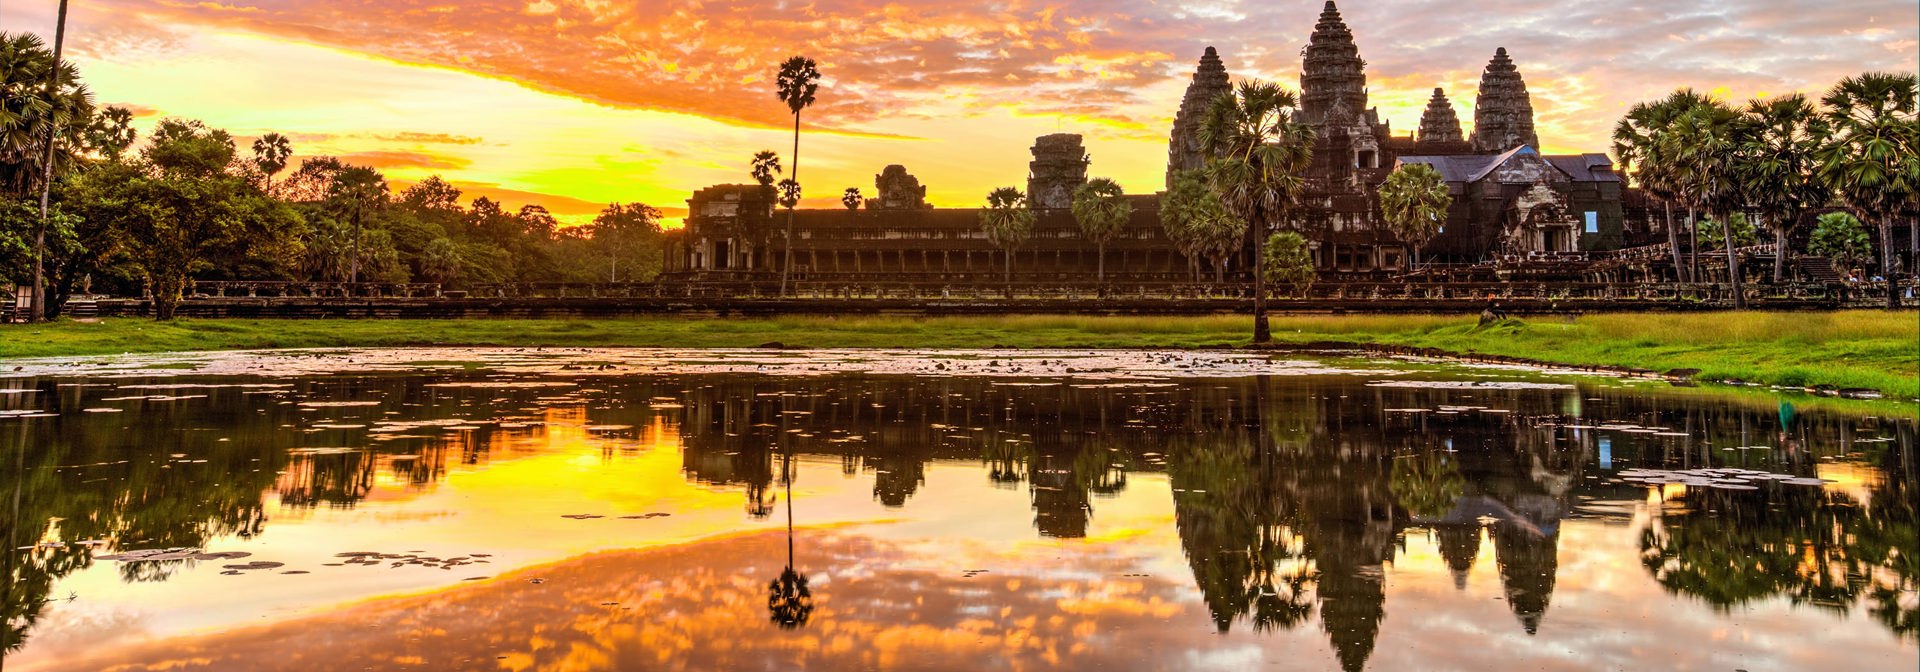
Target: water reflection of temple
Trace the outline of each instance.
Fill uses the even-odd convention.
[[[682,435],[682,471],[692,480],[738,489],[749,513],[771,513],[782,451],[872,481],[874,502],[911,508],[932,462],[978,466],[982,486],[1025,490],[1037,536],[1080,538],[1101,515],[1102,497],[1122,492],[1135,472],[1167,472],[1178,536],[1216,629],[1286,630],[1317,621],[1345,668],[1364,667],[1388,614],[1385,576],[1413,539],[1427,534],[1463,589],[1474,571],[1492,570],[1521,632],[1550,630],[1563,520],[1584,516],[1624,516],[1617,503],[1645,500],[1645,491],[1588,478],[1622,466],[1733,464],[1806,475],[1845,454],[1879,475],[1852,491],[1810,489],[1797,494],[1689,493],[1662,506],[1643,541],[1650,577],[1676,593],[1729,606],[1778,596],[1827,610],[1861,605],[1903,638],[1915,632],[1913,548],[1912,423],[1883,418],[1783,411],[1774,405],[1688,392],[1656,394],[1602,387],[1575,390],[1417,389],[1367,386],[1352,378],[1209,380],[1163,386],[859,376],[784,378],[739,375],[595,380],[590,389],[532,390],[437,386],[445,377],[375,377],[304,381],[284,390],[206,388],[204,396],[120,414],[82,413],[101,393],[47,383],[35,394],[0,394],[0,408],[55,414],[0,426],[1,500],[18,500],[21,508],[0,520],[14,549],[31,539],[110,539],[116,548],[203,547],[222,538],[256,535],[277,516],[315,507],[351,507],[378,490],[432,489],[452,468],[538,448],[558,433],[600,427],[599,437],[669,424]],[[8,647],[18,647],[57,579],[92,564],[86,548],[70,546],[6,554]],[[124,565],[125,580],[164,580],[183,564]],[[1759,568],[1721,562],[1730,550],[1770,559]],[[302,406],[299,401],[374,400],[371,406]]]

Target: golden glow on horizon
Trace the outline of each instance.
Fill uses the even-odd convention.
[[[773,149],[791,164],[791,130],[766,115],[773,103],[767,75],[743,68],[763,50],[823,31],[859,38],[860,51],[837,50],[841,63],[825,62],[820,104],[804,120],[800,165],[808,207],[835,207],[846,186],[873,196],[873,177],[887,164],[905,164],[928,188],[929,201],[945,207],[975,207],[992,187],[1024,184],[1032,138],[1054,132],[1084,133],[1094,175],[1112,177],[1131,193],[1152,193],[1163,185],[1167,129],[1198,55],[1197,39],[1217,43],[1234,76],[1262,77],[1297,87],[1297,50],[1314,11],[1281,33],[1244,34],[1251,13],[1224,6],[1217,11],[1175,14],[1206,28],[1164,26],[1169,19],[1092,13],[1068,5],[1041,9],[887,5],[873,15],[772,21],[764,32],[740,31],[741,12],[713,8],[716,36],[700,37],[707,22],[676,3],[627,10],[561,0],[526,3],[516,20],[551,22],[555,31],[530,37],[581,44],[578,58],[628,62],[638,82],[617,82],[602,69],[566,70],[568,53],[537,42],[515,47],[549,59],[511,68],[513,57],[471,37],[501,19],[449,5],[426,9],[395,6],[345,26],[336,8],[300,2],[257,7],[244,3],[191,5],[123,0],[75,7],[69,21],[78,63],[101,103],[136,105],[142,132],[161,116],[197,117],[246,139],[268,132],[288,134],[299,158],[328,154],[381,169],[401,188],[434,174],[512,207],[538,201],[568,224],[584,223],[607,202],[647,202],[676,222],[691,191],[711,184],[747,181],[747,160],[759,149]],[[1611,124],[1631,101],[1688,84],[1735,102],[1785,91],[1816,91],[1837,76],[1768,78],[1764,65],[1733,63],[1683,82],[1679,73],[1612,78],[1583,53],[1511,45],[1531,91],[1544,152],[1606,152]],[[1372,102],[1399,136],[1413,133],[1433,87],[1444,87],[1462,121],[1469,124],[1484,54],[1447,47],[1444,59],[1393,52],[1406,26],[1348,8],[1362,55],[1377,60],[1367,71]],[[1911,57],[1915,33],[1893,17],[1857,16],[1862,26],[1894,18],[1899,30],[1871,27],[1846,35],[1871,51]],[[50,9],[11,3],[0,15],[31,31],[51,21]],[[1646,50],[1715,48],[1712,35],[1689,35]],[[371,32],[368,25],[417,18],[422,34]],[[1779,26],[1776,8],[1754,7],[1748,31]],[[995,68],[1023,68],[1032,90],[1004,86],[1015,75]],[[609,25],[569,34],[604,10]],[[937,85],[908,82],[926,71],[947,78]],[[499,27],[524,41],[532,22]],[[1822,67],[1842,75],[1866,65],[1833,63]],[[641,37],[682,48],[637,47]],[[660,95],[661,106],[635,101],[634,95]],[[1618,47],[1596,37],[1592,49]],[[712,91],[739,91],[740,101]]]

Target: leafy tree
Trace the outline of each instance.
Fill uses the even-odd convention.
[[[276,190],[276,195],[291,202],[302,203],[319,203],[329,199],[337,176],[349,167],[336,157],[326,156],[307,158]]]
[[[1291,217],[1304,183],[1305,171],[1310,167],[1314,134],[1312,127],[1295,122],[1296,94],[1275,84],[1245,80],[1234,92],[1224,93],[1210,103],[1199,130],[1199,139],[1209,155],[1219,157],[1209,161],[1206,170],[1208,181],[1228,210],[1254,228],[1254,259],[1263,259],[1267,231]],[[1272,341],[1266,309],[1264,264],[1254,264],[1254,343],[1266,343]]]
[[[1817,179],[1815,154],[1827,131],[1826,123],[1813,104],[1803,94],[1793,94],[1762,101],[1750,101],[1744,111],[1750,129],[1741,152],[1744,158],[1738,178],[1744,183],[1742,190],[1760,211],[1762,224],[1774,232],[1776,245],[1774,282],[1784,280],[1786,260],[1790,252],[1789,240],[1802,215],[1812,208],[1824,205],[1831,197],[1826,185]]]
[[[1011,270],[1014,254],[1030,237],[1037,216],[1027,206],[1026,196],[1015,187],[1003,187],[993,190],[988,196],[988,207],[979,213],[982,230],[990,242],[1004,251],[1006,280],[1009,293],[1012,287]]]
[[[461,191],[435,174],[404,190],[399,199],[402,206],[424,214],[441,214],[450,216],[450,221],[457,221],[463,218],[464,213],[460,205]]]
[[[845,190],[841,199],[842,204],[850,211],[857,211],[860,207],[864,199],[859,188],[855,187],[850,187]]]
[[[1076,189],[1072,197],[1071,211],[1083,235],[1096,246],[1097,254],[1097,280],[1104,284],[1104,251],[1107,244],[1115,237],[1131,218],[1133,211],[1132,205],[1125,200],[1122,189],[1115,181],[1103,177],[1090,180]]]
[[[284,135],[277,133],[267,133],[254,141],[252,145],[253,156],[253,165],[264,175],[267,192],[271,193],[273,176],[285,169],[292,153],[290,141]]]
[[[664,256],[661,243],[662,229],[659,222],[662,213],[650,206],[638,203],[628,204],[613,203],[608,206],[586,227],[593,247],[608,259],[608,282],[619,282],[619,271],[624,264],[627,271],[627,282],[650,281],[659,273]]]
[[[1872,259],[1872,246],[1863,224],[1852,215],[1844,212],[1831,212],[1819,216],[1809,241],[1809,252],[1827,257],[1844,270],[1857,269]]]
[[[1636,103],[1617,124],[1613,133],[1613,149],[1624,170],[1644,189],[1662,202],[1669,245],[1677,278],[1682,282],[1692,281],[1688,266],[1683,262],[1678,237],[1679,228],[1674,223],[1672,207],[1678,198],[1677,177],[1665,138],[1677,118],[1694,107],[1705,102],[1707,98],[1689,88],[1681,88],[1659,101]]]
[[[560,227],[558,220],[543,206],[536,204],[526,204],[521,207],[517,214],[517,218],[523,225],[526,236],[542,241],[551,240]]]
[[[803,56],[794,56],[783,62],[776,78],[776,93],[779,99],[788,106],[794,117],[794,138],[791,171],[788,181],[795,182],[797,192],[799,131],[801,111],[814,103],[820,77],[814,60]],[[792,264],[792,246],[794,219],[794,205],[786,205],[788,212],[781,275],[781,295],[786,295],[790,268]]]
[[[1892,231],[1892,220],[1903,208],[1912,207],[1920,176],[1920,121],[1916,117],[1916,76],[1910,72],[1900,74],[1869,72],[1841,80],[1822,98],[1831,132],[1827,142],[1817,152],[1820,179],[1843,201],[1879,227],[1882,275],[1890,280],[1894,277]],[[1899,292],[1889,290],[1886,299],[1889,310],[1899,307]]]
[[[451,283],[459,278],[463,263],[458,245],[449,238],[441,237],[434,239],[425,246],[421,255],[420,274],[427,281],[439,283]]]
[[[1176,171],[1173,176],[1169,190],[1162,196],[1159,213],[1164,234],[1189,261],[1197,282],[1199,270],[1199,261],[1204,257],[1202,241],[1198,233],[1201,221],[1224,214],[1224,208],[1217,196],[1205,183],[1203,175],[1198,171]]]
[[[155,317],[171,320],[193,272],[210,267],[209,256],[227,248],[298,250],[298,245],[285,239],[298,234],[301,221],[297,213],[261,193],[258,188],[237,174],[235,148],[230,134],[195,121],[165,120],[159,124],[135,169],[108,174],[109,182],[98,185],[105,201],[91,212],[124,233],[133,266],[147,278],[154,298]]]
[[[1731,240],[1734,247],[1742,247],[1757,243],[1757,233],[1744,214],[1736,212],[1727,217],[1731,230],[1723,230],[1720,220],[1712,219],[1702,220],[1697,228],[1704,239],[1703,246],[1707,249],[1725,249],[1725,241]]]
[[[390,190],[383,176],[372,168],[361,166],[347,166],[336,174],[328,190],[327,203],[330,211],[338,218],[352,227],[352,249],[349,261],[347,282],[360,283],[361,251],[366,224],[386,206]]]
[[[1421,250],[1440,230],[1446,219],[1452,200],[1446,183],[1438,171],[1428,164],[1413,163],[1400,166],[1390,173],[1379,190],[1380,207],[1386,223],[1397,236],[1414,247],[1414,263],[1419,264]]]
[[[1202,255],[1212,261],[1215,271],[1216,283],[1222,284],[1226,283],[1225,272],[1231,259],[1245,248],[1245,240],[1249,227],[1247,221],[1229,210],[1222,203],[1219,208],[1200,211],[1197,219],[1192,220],[1190,233],[1195,239],[1197,248]],[[1265,273],[1263,268],[1255,273]]]
[[[1271,234],[1265,247],[1265,271],[1276,283],[1289,289],[1296,295],[1304,298],[1317,276],[1312,257],[1306,239],[1298,233],[1290,231]]]

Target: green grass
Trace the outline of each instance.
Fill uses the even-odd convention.
[[[131,318],[43,325],[0,325],[0,358],[98,355],[115,353],[267,348],[419,346],[430,345],[749,347],[771,342],[807,347],[1028,348],[1176,348],[1244,346],[1249,340],[1250,320],[1243,316],[1169,317],[1038,316],[986,317],[795,316],[763,318],[640,317],[616,319],[495,320],[179,320],[163,323]],[[1532,318],[1481,328],[1471,316],[1274,316],[1275,339],[1284,343],[1334,342],[1439,348],[1446,351],[1529,358],[1568,365],[1632,367],[1655,370],[1700,369],[1702,378],[1786,385],[1874,389],[1901,399],[1920,398],[1920,322],[1913,313],[1846,311],[1671,314],[1609,314],[1570,318]]]

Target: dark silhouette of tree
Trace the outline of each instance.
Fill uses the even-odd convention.
[[[776,93],[779,99],[787,105],[794,117],[794,138],[791,171],[788,179],[796,184],[794,203],[797,205],[798,151],[801,111],[814,103],[820,75],[813,59],[801,56],[794,56],[783,62],[776,78]],[[792,263],[792,246],[795,205],[787,205],[788,214],[785,235],[784,259],[781,271],[781,295],[786,296],[789,271]]]
[[[283,135],[278,133],[267,133],[254,141],[252,145],[253,156],[253,165],[264,175],[265,189],[268,193],[272,193],[272,180],[275,175],[285,169],[292,153],[290,141]]]

